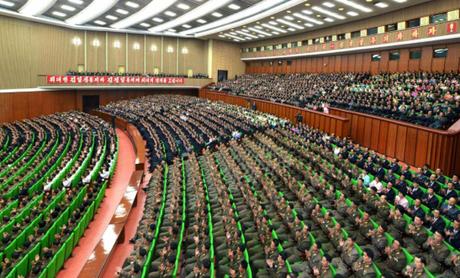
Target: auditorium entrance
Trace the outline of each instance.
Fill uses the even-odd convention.
[[[97,109],[99,106],[99,95],[84,95],[83,97],[82,95],[83,111],[83,112],[88,113],[95,109]]]
[[[228,71],[226,70],[218,70],[218,82],[226,81],[228,78]]]

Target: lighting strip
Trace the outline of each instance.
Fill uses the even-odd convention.
[[[265,0],[261,2],[239,12],[231,15],[219,20],[210,23],[205,25],[188,30],[183,32],[185,34],[191,34],[196,33],[203,32],[210,29],[215,28],[240,20],[249,16],[252,16],[265,10],[275,6],[287,0]]]
[[[19,13],[30,16],[35,16],[43,14],[45,12],[51,8],[57,1],[58,0],[29,0],[19,9]]]
[[[351,7],[367,13],[372,12],[372,9],[366,7],[362,5],[361,5],[349,0],[335,0],[335,1]]]
[[[304,29],[304,27],[299,25],[283,19],[276,19],[276,21],[281,22],[279,23],[285,24],[289,26],[297,29],[302,30]]]
[[[273,26],[269,24],[263,23],[261,25],[266,28],[276,31],[283,33],[287,33],[287,31],[283,29],[276,27]]]
[[[252,27],[249,27],[248,30],[261,34],[267,36],[272,36],[272,34],[266,32]]]
[[[235,39],[241,41],[245,41],[246,39],[238,37],[238,36],[233,35],[229,34],[225,34],[225,36]]]
[[[319,12],[335,18],[343,20],[347,18],[346,17],[336,13],[322,8],[317,6],[313,6],[312,9]]]
[[[303,15],[304,14],[297,13],[292,14],[296,17],[300,18],[306,21],[320,25],[324,24],[323,22],[315,19],[311,17]]]
[[[152,0],[150,3],[137,12],[111,25],[112,28],[118,29],[127,28],[141,22],[145,20],[153,17],[158,14],[159,14],[178,1],[176,0]]]
[[[282,1],[278,0],[265,0],[240,12],[224,18],[221,20],[205,25],[202,29],[194,28],[191,33],[195,33],[195,37],[200,37],[209,35],[229,29],[239,27],[243,25],[248,24],[283,11],[304,2],[303,0],[290,0],[286,2],[279,4]],[[247,12],[245,13],[249,17],[245,18],[243,12]],[[253,10],[253,7],[258,8]],[[206,31],[200,32],[203,30],[208,30]]]
[[[79,25],[86,23],[98,17],[103,14],[107,11],[111,9],[118,1],[119,0],[94,0],[94,1],[90,3],[87,7],[82,10],[77,14],[70,18],[66,20],[66,23],[72,24]]]
[[[245,36],[247,36],[252,38],[256,38],[257,39],[258,37],[251,34],[247,32],[246,33],[242,31],[238,31],[240,30],[234,32],[244,35]]]
[[[154,32],[159,32],[178,26],[197,19],[208,14],[213,11],[214,11],[232,1],[233,0],[211,0],[197,7],[191,11],[182,15],[174,20],[169,21],[163,24],[158,25],[148,30]]]

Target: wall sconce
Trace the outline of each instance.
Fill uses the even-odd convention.
[[[189,52],[188,48],[184,47],[183,47],[181,51],[182,55],[183,53],[184,55],[189,53]]]
[[[150,49],[152,52],[156,52],[158,49],[157,50],[157,45],[153,44],[153,46],[152,44]]]
[[[174,52],[174,48],[172,46],[168,46],[167,49],[167,53],[173,53]]]
[[[100,41],[98,39],[94,39],[92,42],[92,45],[97,48],[100,47]]]
[[[135,50],[139,50],[140,48],[140,44],[137,42],[136,41],[133,45],[133,49]]]
[[[81,44],[82,43],[80,38],[78,37],[74,37],[72,40],[72,44],[76,46],[80,46]]]
[[[115,40],[113,44],[114,48],[121,48],[121,42],[117,40],[116,41]]]

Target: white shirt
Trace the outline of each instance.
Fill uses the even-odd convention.
[[[374,187],[376,188],[378,193],[380,193],[382,191],[383,187],[382,183],[379,181],[378,183],[375,179],[370,183],[369,187]]]
[[[409,204],[407,199],[405,197],[401,198],[398,195],[395,199],[395,204],[398,205],[402,206],[403,208],[407,209]]]

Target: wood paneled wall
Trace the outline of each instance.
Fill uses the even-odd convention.
[[[455,44],[428,46],[419,48],[377,51],[353,54],[317,57],[304,58],[288,60],[280,60],[283,64],[278,64],[279,60],[265,61],[255,61],[247,62],[246,69],[246,73],[295,73],[308,72],[319,73],[342,72],[370,72],[374,74],[381,72],[427,71],[443,72],[456,71],[460,71],[460,42]],[[448,47],[448,56],[445,58],[433,58],[433,49]],[[422,55],[421,59],[410,59],[409,54],[411,50],[422,50]],[[400,60],[389,60],[389,54],[394,51],[399,51],[400,55]],[[381,54],[381,61],[371,61],[372,54]],[[287,65],[287,61],[291,61],[291,65]]]
[[[460,121],[447,131],[436,130],[380,117],[330,107],[330,114],[326,114],[307,110],[292,106],[260,100],[212,92],[202,88],[198,96],[216,101],[221,101],[232,104],[248,107],[255,101],[258,111],[270,113],[289,120],[295,122],[297,113],[301,111],[305,123],[313,127],[341,137],[346,136],[362,146],[370,148],[380,153],[418,167],[428,163],[431,168],[440,168],[447,174],[452,175],[453,173],[460,174],[460,162],[458,158],[460,154]]]
[[[215,101],[222,101],[226,103],[237,105],[249,108],[255,103],[257,110],[263,112],[267,113],[296,122],[296,117],[298,113],[301,113],[303,117],[303,123],[307,124],[313,127],[341,137],[349,137],[349,120],[342,117],[318,112],[300,108],[298,107],[284,104],[274,103],[268,101],[250,98],[229,95],[227,94],[212,92],[206,89],[201,89],[199,93],[199,97],[209,99]]]
[[[52,91],[27,92],[7,93],[0,93],[0,122],[11,122],[17,120],[21,120],[54,113],[75,110],[83,111],[82,97],[86,95],[100,95],[100,105],[105,105],[113,101],[135,98],[146,95],[155,94],[172,94],[189,95],[198,96],[198,89],[172,89],[154,89],[132,90],[74,90]]]
[[[213,78],[214,82],[217,82],[217,74],[218,70],[228,70],[228,79],[233,79],[235,75],[239,75],[245,73],[245,63],[240,60],[241,53],[240,52],[240,45],[235,43],[227,42],[216,40],[211,40],[210,44],[212,53],[210,70],[209,74],[211,78]]]
[[[87,71],[106,71],[117,72],[120,65],[130,72],[154,72],[154,68],[158,68],[159,72],[186,74],[189,68],[195,73],[208,73],[208,65],[207,40],[176,38],[109,32],[82,31],[32,22],[4,16],[0,16],[0,55],[0,89],[33,88],[39,86],[37,75],[62,74],[69,70],[77,70],[79,65],[86,66]],[[74,38],[79,38],[82,45],[76,46],[71,43]],[[188,54],[181,54],[182,47],[188,48]],[[167,53],[167,46],[173,47],[174,53]],[[100,41],[98,48],[94,44],[95,40]],[[120,48],[114,46],[114,42],[119,42]],[[134,49],[134,44],[139,44],[139,49]],[[156,51],[152,51],[152,46],[156,46]]]
[[[460,129],[452,127],[446,131],[438,130],[424,127],[403,122],[352,111],[334,108],[330,108],[330,113],[350,120],[350,136],[356,143],[374,150],[380,153],[418,167],[420,167],[427,163],[432,168],[440,168],[445,172],[450,174],[455,173],[460,174],[460,165],[457,160],[459,151]]]

